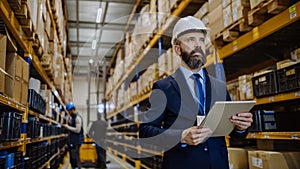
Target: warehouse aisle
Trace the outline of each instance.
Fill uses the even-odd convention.
[[[107,164],[107,169],[134,169],[134,167],[130,165],[130,164],[123,161],[118,157],[108,152],[107,153],[107,161],[109,161],[111,162]],[[69,164],[67,169],[71,169],[71,165]],[[82,168],[85,169],[95,169],[93,168]]]

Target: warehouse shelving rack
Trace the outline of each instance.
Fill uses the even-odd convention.
[[[60,96],[58,91],[53,83],[47,75],[38,57],[35,53],[33,49],[33,43],[27,40],[25,35],[14,13],[11,9],[9,4],[7,0],[0,0],[0,16],[8,30],[21,48],[24,53],[25,60],[34,67],[38,74],[51,90],[55,97],[58,103],[65,109],[65,101],[63,96]],[[0,94],[0,106],[2,106],[9,110],[13,110],[22,113],[22,125],[21,138],[16,141],[0,143],[0,150],[4,150],[12,148],[18,147],[18,151],[24,152],[22,158],[24,158],[26,151],[26,145],[46,141],[50,144],[52,139],[59,139],[66,138],[68,134],[64,134],[53,136],[33,139],[27,138],[25,129],[27,125],[29,115],[34,116],[38,120],[42,120],[50,124],[62,125],[62,123],[51,119],[43,115],[37,113],[29,109],[27,105],[20,104],[13,99]],[[61,154],[59,153],[66,151],[66,145],[55,154],[46,162],[40,168],[50,167],[50,162],[55,158]],[[50,15],[51,21],[52,26],[56,29],[56,24],[51,9],[49,0],[47,0],[46,6],[48,11]],[[67,66],[64,57],[64,66],[67,71]],[[69,83],[71,83],[70,80],[69,78]]]
[[[255,27],[250,31],[246,33],[232,42],[218,49],[217,52],[219,57],[224,64],[225,72],[227,67],[231,73],[228,73],[226,77],[231,80],[242,74],[252,73],[255,71],[274,65],[275,61],[271,59],[281,60],[277,58],[272,58],[264,59],[253,64],[253,62],[244,58],[248,57],[249,59],[252,54],[252,59],[256,59],[253,57],[261,57],[252,51],[261,49],[267,51],[273,50],[278,51],[277,47],[270,48],[270,46],[264,44],[271,44],[272,40],[277,40],[273,44],[281,40],[285,43],[290,40],[291,42],[287,44],[282,44],[282,48],[286,50],[294,46],[300,47],[299,41],[296,45],[292,43],[298,42],[294,39],[299,36],[299,27],[296,25],[299,25],[300,13],[300,2],[296,2],[295,4],[291,6],[287,9],[271,18],[260,25]],[[300,132],[250,132],[247,137],[249,139],[257,139],[257,142],[263,141],[267,141],[268,143],[273,144],[272,140],[299,140]],[[300,99],[300,93],[299,89],[294,91],[286,92],[258,98],[255,98],[257,107],[262,106],[260,107],[268,106],[274,103],[279,103],[293,101]],[[239,68],[237,60],[249,61],[252,65],[246,68]],[[233,69],[228,68],[230,63],[230,68],[237,66],[239,70],[237,71]],[[279,31],[283,31],[288,28],[289,29],[285,33],[278,33]],[[260,44],[263,48],[258,48]],[[243,62],[240,62],[241,65]],[[282,51],[280,51],[282,55]],[[281,44],[277,45],[280,46]]]

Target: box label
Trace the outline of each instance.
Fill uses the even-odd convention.
[[[263,164],[262,159],[254,157],[251,157],[252,165],[252,166],[260,168],[263,168]]]

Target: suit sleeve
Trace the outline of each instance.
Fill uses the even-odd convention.
[[[165,118],[167,112],[166,105],[167,102],[166,97],[161,89],[157,83],[154,83],[152,90],[152,93],[150,97],[150,106],[148,110],[145,114],[142,121],[143,122],[140,127],[139,131],[140,135],[140,138],[147,138],[156,136],[161,134],[161,137],[156,137],[158,138],[154,141],[159,143],[161,143],[161,141],[165,142],[169,140],[180,140],[181,136],[181,134],[183,130],[177,129],[163,128],[163,125]],[[168,138],[168,140],[165,139]]]

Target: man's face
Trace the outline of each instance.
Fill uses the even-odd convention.
[[[191,32],[193,33],[188,33],[181,36],[177,39],[180,41],[179,48],[179,55],[180,55],[182,59],[190,69],[195,69],[199,68],[205,64],[206,63],[205,46],[205,37],[203,33],[199,32]]]
[[[68,111],[70,115],[76,114],[76,110],[74,109],[72,109]]]

